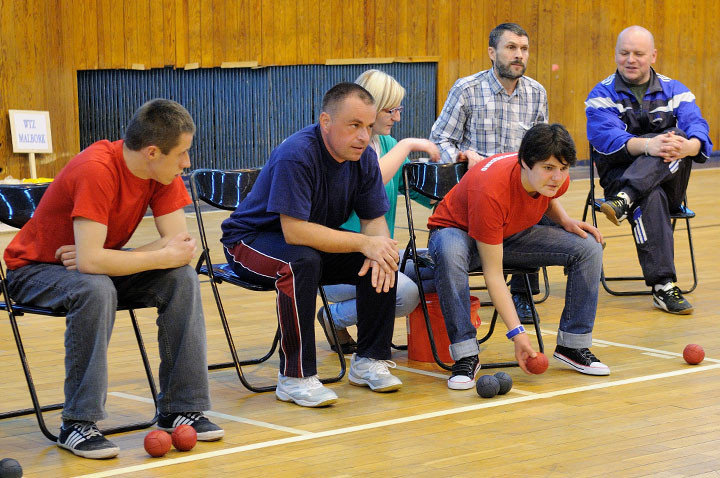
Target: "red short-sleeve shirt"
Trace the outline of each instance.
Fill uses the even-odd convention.
[[[104,247],[108,249],[120,249],[127,243],[149,206],[155,217],[162,216],[190,204],[189,196],[181,178],[177,178],[168,186],[151,179],[142,179],[136,176],[127,168],[123,155],[123,140],[112,142],[104,140],[93,144],[78,154],[63,168],[48,188],[32,218],[17,234],[5,250],[4,258],[9,269],[15,269],[34,262],[59,263],[54,255],[59,246],[74,244],[73,218],[82,217],[107,225],[107,235]]]
[[[552,199],[559,197],[566,192],[569,186],[569,177],[563,184],[553,198],[538,194],[534,197],[528,194],[521,183],[521,168],[518,163],[517,152],[496,155],[486,158],[470,169],[442,200],[428,221],[428,227],[453,227],[467,231],[472,238],[487,244],[502,244],[504,239],[516,233],[529,228],[538,223]]]

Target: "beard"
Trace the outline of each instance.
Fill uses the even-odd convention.
[[[523,76],[526,69],[526,65],[520,62],[502,63],[496,60],[495,66],[497,73],[500,78],[504,78],[514,80],[519,78]],[[523,70],[516,74],[510,69],[510,65],[521,65]]]

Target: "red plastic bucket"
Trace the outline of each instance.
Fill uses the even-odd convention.
[[[429,340],[421,303],[409,316],[407,325],[408,341],[408,359],[423,362],[435,362]],[[426,299],[432,331],[438,355],[443,362],[453,362],[449,350],[450,342],[447,333],[437,294],[431,293],[426,295]],[[481,322],[478,312],[480,308],[480,301],[476,296],[471,296],[471,321],[477,329]]]

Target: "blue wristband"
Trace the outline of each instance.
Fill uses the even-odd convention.
[[[525,333],[526,331],[522,324],[517,326],[506,333],[506,337],[510,340],[517,335],[521,333]]]

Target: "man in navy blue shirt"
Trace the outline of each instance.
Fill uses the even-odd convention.
[[[376,113],[372,96],[363,88],[353,83],[338,83],[325,94],[318,123],[307,127],[290,136],[272,152],[249,195],[222,225],[224,249],[229,263],[243,280],[275,286],[277,293],[277,310],[281,333],[280,366],[276,395],[278,399],[310,407],[330,405],[337,400],[337,394],[322,385],[317,377],[314,335],[314,315],[317,290],[321,284],[351,283],[357,286],[358,330],[357,353],[352,356],[349,374],[350,384],[370,387],[373,391],[384,392],[397,390],[402,383],[388,371],[394,319],[395,287],[398,259],[397,242],[391,239],[384,216],[389,208],[375,152],[368,146]],[[361,221],[361,233],[354,233],[338,229],[355,210]]]

